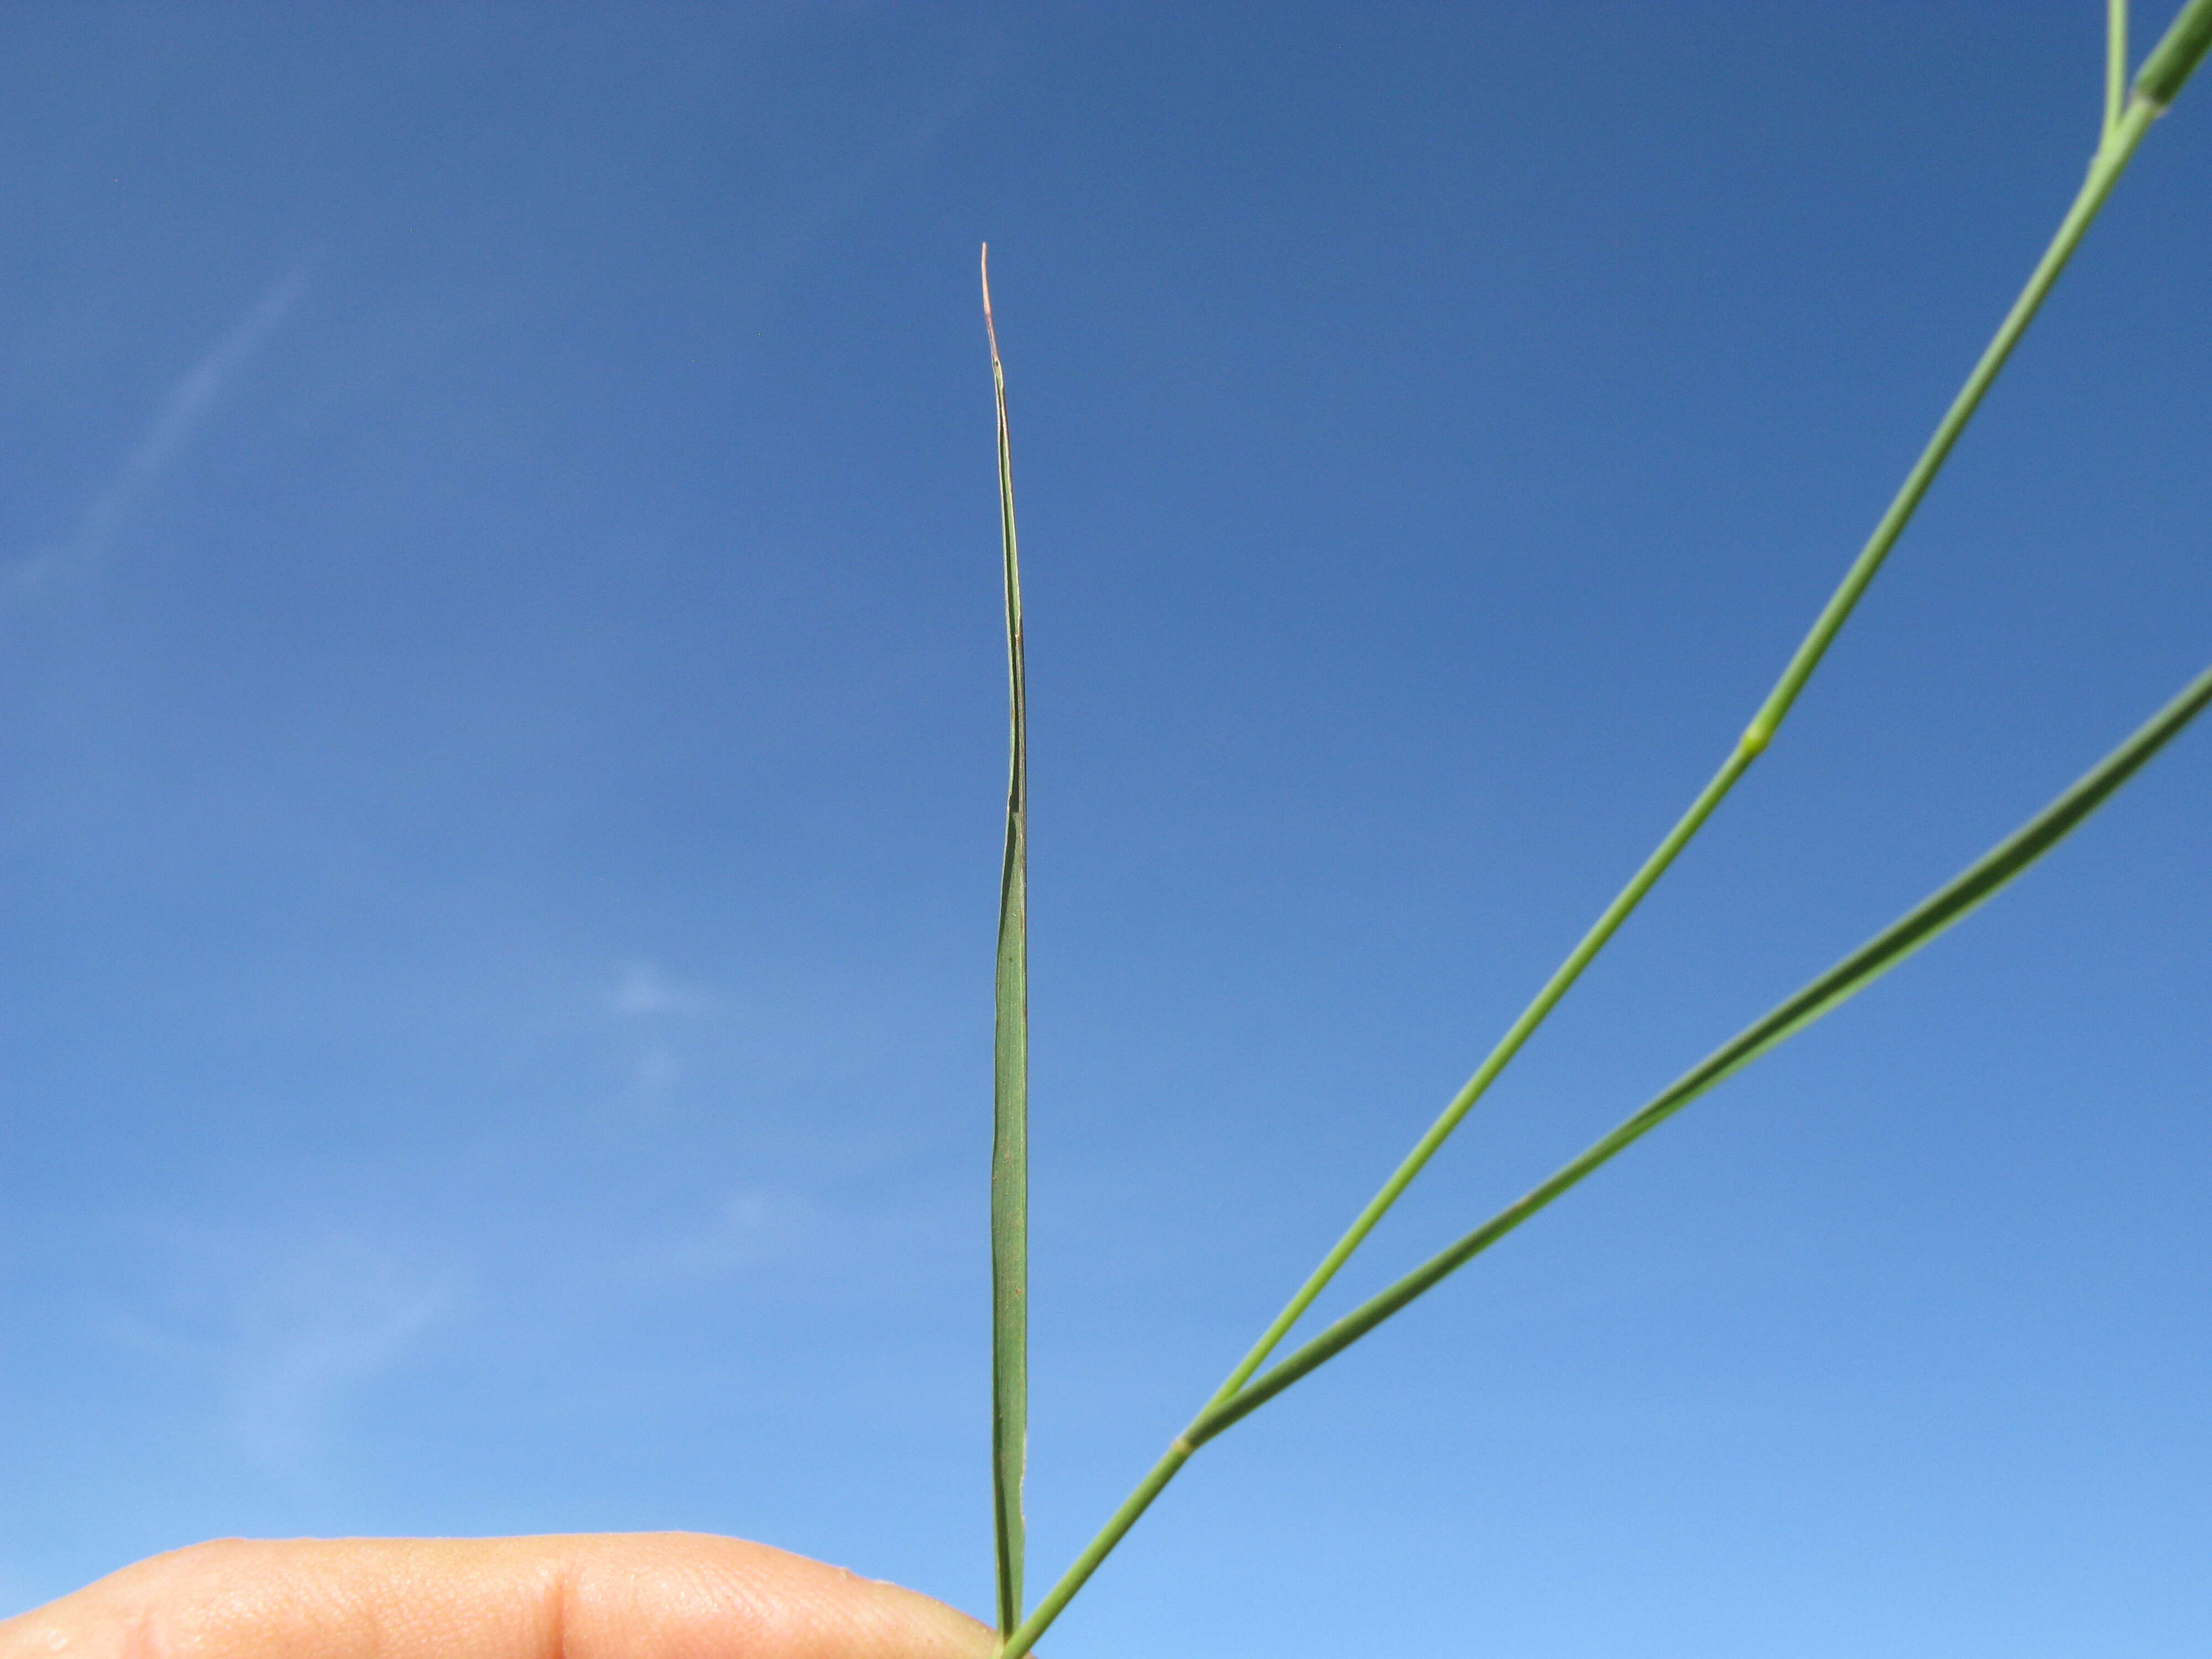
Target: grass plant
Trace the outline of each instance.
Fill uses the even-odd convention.
[[[1011,694],[1011,766],[997,963],[994,1124],[991,1205],[994,1284],[994,1480],[1002,1659],[1025,1655],[1196,1449],[1351,1346],[1694,1100],[1841,1004],[1987,901],[2073,830],[2212,702],[2211,666],[2039,813],[1899,920],[1707,1055],[1606,1135],[1521,1198],[1282,1358],[1269,1361],[1322,1291],[1769,746],[1900,536],[2152,126],[2212,46],[2212,0],[2188,0],[2131,78],[2127,0],[2107,0],[2104,115],[2086,178],[2031,274],[1868,538],[1716,772],[1498,1040],[1462,1086],[1098,1534],[1033,1608],[1024,1609],[1021,1496],[1026,1413],[1026,717],[1020,599],[1004,380],[985,270],[983,300],[994,386]]]

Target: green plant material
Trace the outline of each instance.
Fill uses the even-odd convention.
[[[1003,1659],[1018,1659],[1043,1632],[1200,1443],[1297,1379],[1283,1373],[1341,1328],[1342,1322],[1265,1374],[1265,1394],[1250,1398],[1261,1367],[1314,1301],[1670,866],[1772,738],[1904,530],[2153,123],[2212,46],[2212,0],[2189,0],[2136,76],[2132,97],[2114,97],[2112,62],[2124,73],[2124,15],[2119,0],[2108,0],[2107,122],[2083,183],[2038,264],[1873,532],[1726,759],[1662,842],[1619,893],[1199,1413],[1041,1602],[1004,1643]],[[1011,501],[1003,490],[1011,567]]]
[[[2212,0],[2190,0],[2145,61],[2134,82],[2136,96],[2152,104],[2159,113],[2172,103],[2188,78],[2212,47]]]
[[[1195,1449],[1370,1332],[1698,1097],[1838,1006],[1970,914],[2062,840],[2212,702],[2212,667],[2208,667],[2160,711],[2039,813],[1942,888],[1699,1062],[1606,1136],[1513,1203],[1270,1367],[1233,1396],[1208,1402],[1005,1649],[1006,1655],[1024,1654]]]
[[[1224,1402],[1248,1382],[1582,975],[1769,744],[1899,538],[2162,106],[2135,100],[2096,151],[2087,177],[2031,276],[1869,538],[1727,758],[1654,851],[1617,895],[1217,1391],[1209,1405]],[[2191,2],[2212,19],[2212,0]]]
[[[1027,1431],[1027,1102],[1028,1052],[1026,888],[1026,707],[1021,599],[1004,379],[991,308],[986,245],[981,260],[983,307],[994,376],[1010,696],[1010,769],[996,956],[993,1138],[990,1188],[993,1287],[993,1469],[999,1632],[1010,1636],[1021,1623],[1025,1525],[1023,1505]]]
[[[2128,94],[2128,0],[2107,0],[2107,44],[2105,111],[2100,141],[2108,141],[2123,113]]]
[[[1698,1097],[1834,1009],[1978,908],[2066,836],[2212,702],[2212,667],[2208,667],[2147,722],[2030,821],[1910,912],[1710,1054],[1600,1140],[1510,1206],[1348,1314],[1258,1377],[1233,1401],[1207,1409],[1181,1437],[1194,1447],[1211,1438],[1379,1325]]]

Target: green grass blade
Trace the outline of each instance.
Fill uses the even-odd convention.
[[[1366,1334],[1699,1096],[1835,1008],[1978,908],[2063,839],[2212,702],[2212,668],[2208,668],[2158,713],[2037,816],[1938,891],[1686,1073],[1644,1108],[1530,1192],[1270,1368],[1232,1400],[1207,1408],[1182,1437],[1194,1449]]]
[[[1008,1636],[1021,1624],[1025,1526],[1023,1506],[1027,1432],[1027,1153],[1026,711],[1021,599],[1004,380],[991,309],[986,246],[981,261],[982,296],[994,387],[1010,696],[1010,769],[996,960],[991,1211],[993,1292],[993,1470],[999,1632]]]
[[[1244,1386],[1620,927],[1769,744],[1905,529],[2157,114],[2160,107],[2137,100],[2098,150],[2087,179],[2036,267],[1870,536],[1728,757],[1654,851],[1613,900],[1219,1388],[1210,1403],[1221,1404]],[[2191,0],[2211,15],[2212,0]]]

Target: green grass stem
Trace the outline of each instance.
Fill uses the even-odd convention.
[[[993,1474],[999,1632],[1008,1636],[1022,1621],[1025,1523],[1023,1507],[1027,1431],[1027,1101],[1028,1051],[1026,895],[1026,708],[1022,610],[1004,378],[990,303],[986,246],[981,261],[983,307],[994,377],[1010,698],[1010,769],[994,981],[994,1128],[990,1179],[993,1293]]]
[[[1187,1436],[1179,1436],[1023,1623],[1002,1645],[1000,1659],[1023,1659],[1046,1631],[1196,1449]]]
[[[1585,1152],[1492,1218],[1340,1319],[1256,1378],[1233,1400],[1211,1407],[1185,1431],[1182,1439],[1194,1449],[1364,1336],[1698,1097],[1855,995],[1989,900],[2067,836],[2212,702],[2212,667],[2208,667],[2147,722],[2030,821],[1913,909],[1710,1054]]]
[[[1511,1025],[1485,1060],[1154,1468],[1001,1649],[1005,1659],[1024,1655],[1195,1449],[1404,1304],[1385,1307],[1366,1325],[1346,1335],[1343,1320],[1262,1375],[1261,1368],[1311,1304],[1768,745],[1894,545],[2148,131],[2212,46],[2212,0],[2189,0],[2136,76],[2133,96],[2114,99],[2107,70],[2108,119],[2086,179],[2031,275],[1871,534],[1719,769]],[[1645,1122],[1650,1107],[1600,1146],[1567,1169],[1506,1213],[1500,1236],[1694,1096],[1685,1096]],[[1012,559],[1011,495],[1003,487],[1006,461],[1001,426],[1002,497]],[[2124,48],[2108,10],[2108,48],[2124,67]],[[1482,1233],[1480,1228],[1429,1265],[1433,1269]],[[1426,1281],[1405,1292],[1407,1302],[1428,1287]],[[1796,1022],[1816,1018],[1830,1001]]]
[[[1138,1518],[1198,1448],[1356,1342],[1703,1094],[1834,1009],[1971,914],[2063,840],[2212,702],[2212,667],[2206,668],[2161,709],[2030,821],[1911,911],[1710,1054],[1589,1148],[1513,1203],[1270,1367],[1232,1398],[1215,1400],[1200,1413],[1003,1649],[1006,1659],[1024,1655]]]
[[[1227,1401],[1243,1388],[1483,1095],[1715,810],[1758,752],[1740,743],[1675,825],[1607,907],[1422,1137],[1218,1389],[1209,1406]]]
[[[2140,98],[2131,101],[2112,135],[2100,147],[2084,184],[2033,273],[1864,545],[1724,762],[1670,830],[1604,910],[1215,1393],[1214,1404],[1231,1397],[1249,1381],[1587,969],[1769,744],[1899,538],[2160,110]]]

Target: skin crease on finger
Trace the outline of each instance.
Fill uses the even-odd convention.
[[[928,1597],[764,1546],[702,1534],[665,1534],[477,1540],[222,1540],[154,1557],[0,1626],[0,1659],[68,1655],[72,1659],[986,1659],[998,1646],[988,1629]]]

